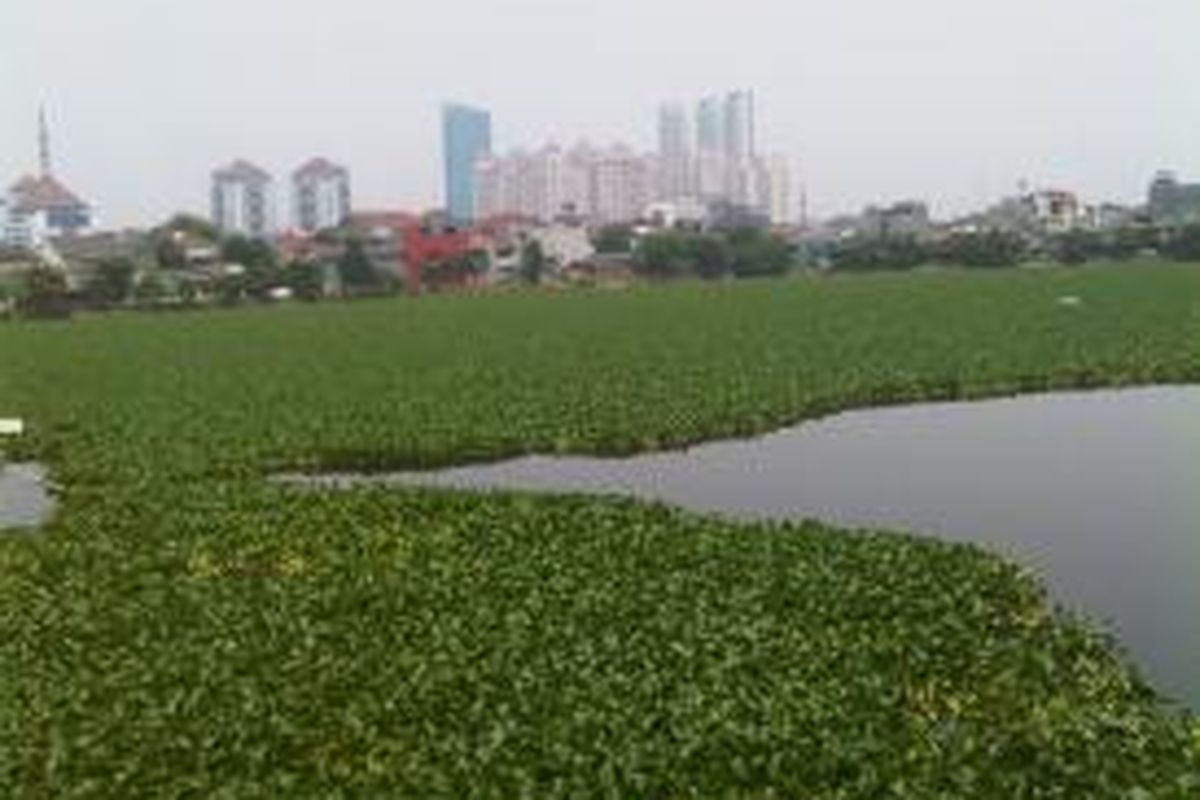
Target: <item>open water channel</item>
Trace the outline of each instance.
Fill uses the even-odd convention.
[[[978,543],[1033,568],[1047,584],[1057,602],[1084,613],[1114,634],[1146,676],[1168,696],[1200,711],[1200,387],[1157,387],[1131,390],[1041,395],[967,403],[931,404],[850,412],[757,438],[706,444],[685,450],[624,458],[528,457],[487,465],[384,475],[283,476],[282,480],[320,486],[350,487],[364,484],[427,485],[477,490],[496,489],[631,495],[743,519],[818,519],[843,526],[901,529]],[[0,530],[26,532],[45,522],[55,507],[42,466],[0,463]]]
[[[1200,387],[1159,387],[1129,390],[1043,395],[965,403],[933,404],[849,412],[754,439],[711,443],[685,450],[624,458],[528,457],[489,465],[379,476],[333,475],[283,478],[310,484],[347,487],[366,483],[631,495],[743,519],[815,518],[842,526],[899,529],[974,542],[1018,560],[1039,574],[1058,603],[1084,613],[1115,635],[1145,675],[1166,695],[1200,711]]]

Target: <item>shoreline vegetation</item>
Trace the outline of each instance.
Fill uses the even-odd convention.
[[[46,461],[64,488],[59,515],[36,541],[0,539],[0,792],[8,796],[429,796],[1194,797],[1200,790],[1200,724],[1167,707],[1088,623],[1053,612],[1037,583],[1018,567],[973,547],[886,532],[850,536],[821,524],[736,524],[633,501],[407,490],[295,491],[264,482],[270,470],[434,466],[538,452],[626,453],[757,433],[840,410],[887,403],[1200,380],[1200,269],[1150,263],[1114,268],[863,276],[850,280],[687,284],[595,293],[521,294],[141,316],[80,317],[71,325],[0,325],[0,415],[26,418],[30,431],[8,453]]]

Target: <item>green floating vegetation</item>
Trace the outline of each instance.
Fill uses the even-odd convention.
[[[478,497],[432,492],[321,494],[232,484],[157,489],[151,502],[107,489],[76,493],[68,510],[74,545],[47,548],[7,567],[19,577],[2,594],[20,646],[6,647],[6,663],[17,674],[9,778],[29,796],[77,792],[102,796],[540,796],[608,796],[1007,797],[1038,796],[1123,797],[1140,787],[1155,796],[1187,798],[1200,789],[1188,728],[1157,709],[1153,696],[1085,626],[1051,616],[1039,588],[1012,565],[967,547],[887,534],[848,536],[813,525],[741,526],[630,502],[578,498]]]
[[[1170,711],[1088,624],[1052,613],[1037,583],[1013,565],[971,547],[885,533],[844,534],[818,525],[741,525],[623,500],[409,491],[306,492],[266,484],[270,469],[436,464],[537,451],[626,452],[746,433],[856,405],[1073,387],[1195,380],[1200,374],[1200,270],[1145,264],[1122,268],[979,275],[936,274],[564,294],[406,300],[159,316],[84,317],[67,324],[0,324],[0,414],[29,421],[16,449],[50,463],[65,491],[60,514],[42,538],[0,540],[0,796],[9,797],[998,797],[1194,798],[1200,796],[1200,728],[1191,717]]]

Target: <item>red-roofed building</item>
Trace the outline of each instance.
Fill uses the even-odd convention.
[[[20,247],[40,247],[48,237],[71,235],[84,231],[93,225],[91,208],[52,174],[49,133],[44,112],[39,115],[39,138],[40,174],[24,177],[11,187],[6,196],[0,200],[0,237],[5,243]]]
[[[433,263],[453,260],[483,247],[480,238],[470,228],[457,228],[433,218],[397,211],[366,211],[350,214],[350,229],[364,241],[368,255],[377,268],[386,269],[402,276],[410,293],[419,293],[423,287],[426,268]]]

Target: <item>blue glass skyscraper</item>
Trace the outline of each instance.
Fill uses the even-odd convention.
[[[445,191],[447,210],[451,220],[457,224],[470,223],[475,217],[475,190],[474,165],[477,159],[491,154],[491,121],[489,111],[456,104],[448,104],[443,107],[443,146],[445,162]]]

